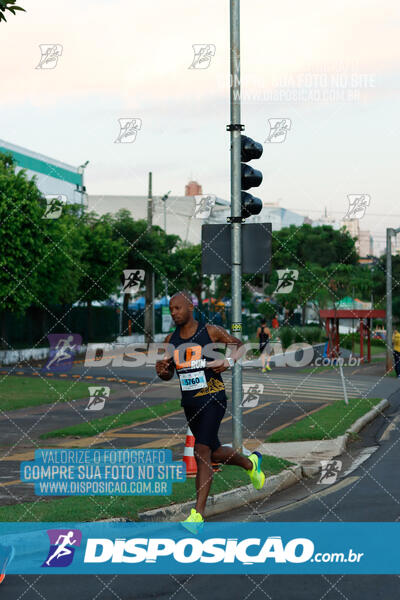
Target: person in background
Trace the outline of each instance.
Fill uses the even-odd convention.
[[[395,370],[396,374],[397,377],[400,378],[400,333],[397,328],[395,328],[393,333],[392,340],[393,349],[394,365]]]
[[[273,329],[278,329],[279,327],[278,314],[277,314],[273,317],[271,325]]]
[[[271,332],[269,328],[266,324],[266,320],[262,319],[260,327],[258,327],[257,332],[257,336],[259,340],[259,344],[260,356],[262,364],[262,372],[270,371],[271,369],[269,365],[270,360],[269,351],[269,341],[271,336]]]

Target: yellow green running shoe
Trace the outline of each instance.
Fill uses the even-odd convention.
[[[256,451],[249,455],[249,459],[253,464],[253,468],[248,471],[250,479],[255,489],[260,489],[263,487],[265,480],[265,474],[261,470],[262,455]]]
[[[192,508],[191,513],[187,519],[181,522],[182,526],[189,530],[191,533],[196,534],[202,529],[204,524],[204,520],[201,514],[196,511],[196,509]]]

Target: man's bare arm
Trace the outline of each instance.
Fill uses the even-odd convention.
[[[172,357],[166,356],[164,359],[157,361],[155,366],[157,374],[160,378],[167,381],[173,378],[174,372],[174,368],[173,361]],[[168,344],[171,338],[172,334],[168,334],[163,342]]]
[[[227,344],[231,351],[230,358],[233,358],[235,362],[241,358],[246,353],[246,349],[242,341],[228,333],[224,328],[216,325],[206,325],[210,337],[212,341]],[[214,361],[216,363],[222,363],[213,369],[217,372],[221,372],[227,369],[228,365],[226,360]]]

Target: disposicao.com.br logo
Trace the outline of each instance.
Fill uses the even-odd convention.
[[[346,552],[324,553],[314,553],[315,549],[313,541],[307,538],[295,538],[288,541],[285,545],[280,536],[269,536],[264,540],[260,538],[249,538],[240,540],[232,538],[210,538],[203,540],[192,538],[184,538],[177,541],[170,538],[122,538],[113,540],[104,538],[91,538],[87,540],[84,558],[84,563],[156,563],[160,559],[169,558],[179,563],[187,564],[192,563],[233,563],[237,561],[245,565],[264,563],[269,559],[277,563],[331,562],[359,562],[364,553],[356,553],[351,549]]]

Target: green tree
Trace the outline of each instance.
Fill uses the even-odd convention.
[[[113,235],[115,239],[122,239],[127,246],[126,262],[124,268],[150,270],[155,273],[155,291],[157,296],[164,292],[165,280],[167,280],[169,294],[171,295],[182,289],[187,289],[193,292],[200,299],[202,289],[210,280],[201,276],[201,246],[185,243],[176,235],[165,234],[164,230],[157,226],[149,228],[146,220],[134,220],[128,210],[124,209],[116,213],[113,225]],[[126,293],[124,300],[126,310],[129,297]],[[140,291],[145,291],[143,285]]]
[[[100,301],[108,299],[112,294],[117,292],[120,286],[122,270],[125,268],[126,256],[128,249],[127,245],[120,239],[114,239],[113,218],[108,214],[99,217],[92,212],[83,216],[80,223],[80,231],[83,237],[84,251],[82,255],[81,264],[77,267],[81,274],[78,293],[79,300],[87,302],[88,314],[88,328],[89,342],[92,337],[92,301]]]
[[[81,262],[85,249],[85,240],[81,225],[80,208],[73,205],[68,205],[63,207],[62,215],[56,219],[43,219],[42,224],[44,257],[38,264],[37,270],[40,281],[40,305],[54,305],[74,303],[78,298],[80,280],[84,274],[81,266]]]
[[[202,291],[211,285],[211,278],[207,276],[202,276],[201,267],[201,244],[193,245],[183,242],[179,242],[175,250],[172,255],[172,262],[168,263],[167,267],[167,271],[169,283],[169,290],[171,294],[183,289],[187,289],[197,296],[200,306]]]
[[[345,229],[335,230],[330,226],[325,225],[317,227],[313,227],[307,223],[299,227],[292,225],[278,231],[274,231],[272,235],[272,264],[274,269],[289,268],[289,265],[303,267],[308,263],[314,263],[326,267],[332,264],[356,264],[358,259],[355,247],[355,242]]]
[[[310,301],[319,318],[319,310],[326,308],[336,308],[344,296],[355,294],[361,298],[367,300],[372,289],[372,279],[371,272],[363,266],[348,264],[332,264],[324,268],[318,264],[308,263],[302,268],[298,269],[299,275],[290,294],[274,294],[278,280],[277,272],[274,272],[267,290],[288,312],[288,317],[300,305],[303,309],[303,323],[306,303]],[[292,265],[287,268],[297,268]]]
[[[260,302],[257,308],[258,312],[264,317],[268,320],[271,320],[277,312],[277,305],[270,302],[270,301],[267,300],[263,302]]]
[[[8,11],[15,15],[15,11],[24,11],[25,13],[25,9],[16,5],[16,0],[0,0],[0,23],[2,20],[6,21],[5,12]]]
[[[374,303],[374,307],[386,310],[386,254],[374,263],[371,271],[373,284],[372,291]],[[400,321],[400,255],[392,255],[392,304],[393,316],[395,320]]]
[[[22,313],[39,297],[40,283],[37,266],[45,255],[43,226],[44,200],[34,181],[28,178],[24,169],[15,174],[16,163],[10,155],[0,154],[0,234],[1,242],[0,265],[0,310],[2,314],[2,344],[5,344],[4,336],[5,324],[4,312]]]
[[[145,271],[155,272],[155,295],[162,293],[168,266],[171,262],[171,254],[180,238],[175,235],[168,235],[158,226],[149,227],[146,220],[134,220],[129,210],[121,209],[113,219],[113,239],[119,240],[125,245],[124,262],[123,269],[141,269]],[[128,305],[131,295],[124,293],[123,312],[124,317],[128,316]],[[139,291],[144,292],[144,281]]]

